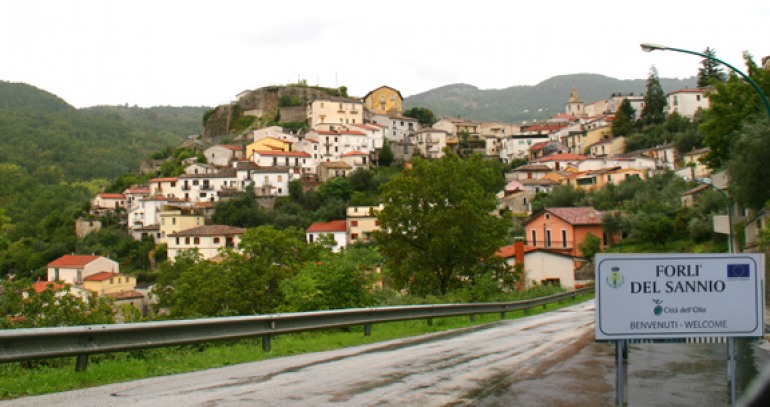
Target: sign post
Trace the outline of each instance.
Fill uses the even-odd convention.
[[[764,333],[764,301],[763,288],[764,254],[596,254],[596,340],[624,341],[630,339],[675,339],[705,337],[727,337],[730,342],[736,337],[762,337]],[[731,400],[734,400],[734,358],[731,351],[729,365]]]

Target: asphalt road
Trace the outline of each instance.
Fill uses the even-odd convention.
[[[162,377],[0,402],[0,406],[164,406],[416,406],[509,405],[515,384],[533,381],[545,385],[552,382],[554,386],[536,393],[522,391],[524,405],[612,405],[614,364],[605,362],[592,371],[568,373],[576,376],[565,383],[562,375],[552,375],[564,363],[579,364],[597,359],[588,345],[599,346],[593,343],[594,301],[589,301],[557,311],[521,319],[505,321],[477,327],[325,352],[288,357],[197,372]],[[599,349],[601,359],[611,360],[611,347],[606,344]]]

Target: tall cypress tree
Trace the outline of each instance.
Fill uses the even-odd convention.
[[[630,135],[634,129],[636,111],[631,105],[630,101],[627,98],[623,100],[616,113],[612,125],[612,134],[617,137]]]
[[[640,120],[644,126],[662,124],[665,120],[666,96],[662,88],[656,68],[652,66],[649,73],[646,86],[646,93],[644,99],[644,107],[643,107]]]
[[[727,77],[722,67],[718,62],[708,58],[704,58],[701,63],[702,67],[698,69],[697,86],[701,89],[713,84],[715,81],[722,82],[726,82]],[[715,57],[715,51],[708,46],[703,53],[711,57]]]

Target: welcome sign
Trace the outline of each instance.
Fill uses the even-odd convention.
[[[738,337],[762,337],[764,332],[763,314],[764,308],[763,284],[764,266],[764,254],[596,254],[595,286],[596,290],[596,340],[643,339],[660,339],[719,336]]]

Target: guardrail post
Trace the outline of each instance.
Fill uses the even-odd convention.
[[[523,311],[524,315],[529,315],[529,308],[523,308]]]
[[[428,326],[433,326],[433,318],[428,318],[427,321]]]
[[[501,313],[501,319],[503,319],[503,321],[506,317],[506,312],[504,311],[502,312]]]
[[[271,350],[271,336],[267,335],[268,336],[262,336],[262,347],[263,351],[268,352],[272,351]]]
[[[75,371],[78,372],[85,372],[87,369],[89,358],[88,354],[81,354],[76,356],[76,360]]]
[[[476,315],[474,314],[470,314],[469,318],[470,322],[475,322],[476,318]]]
[[[371,327],[372,329],[371,323],[366,323],[368,324],[364,324],[364,335],[367,336],[371,336]]]

